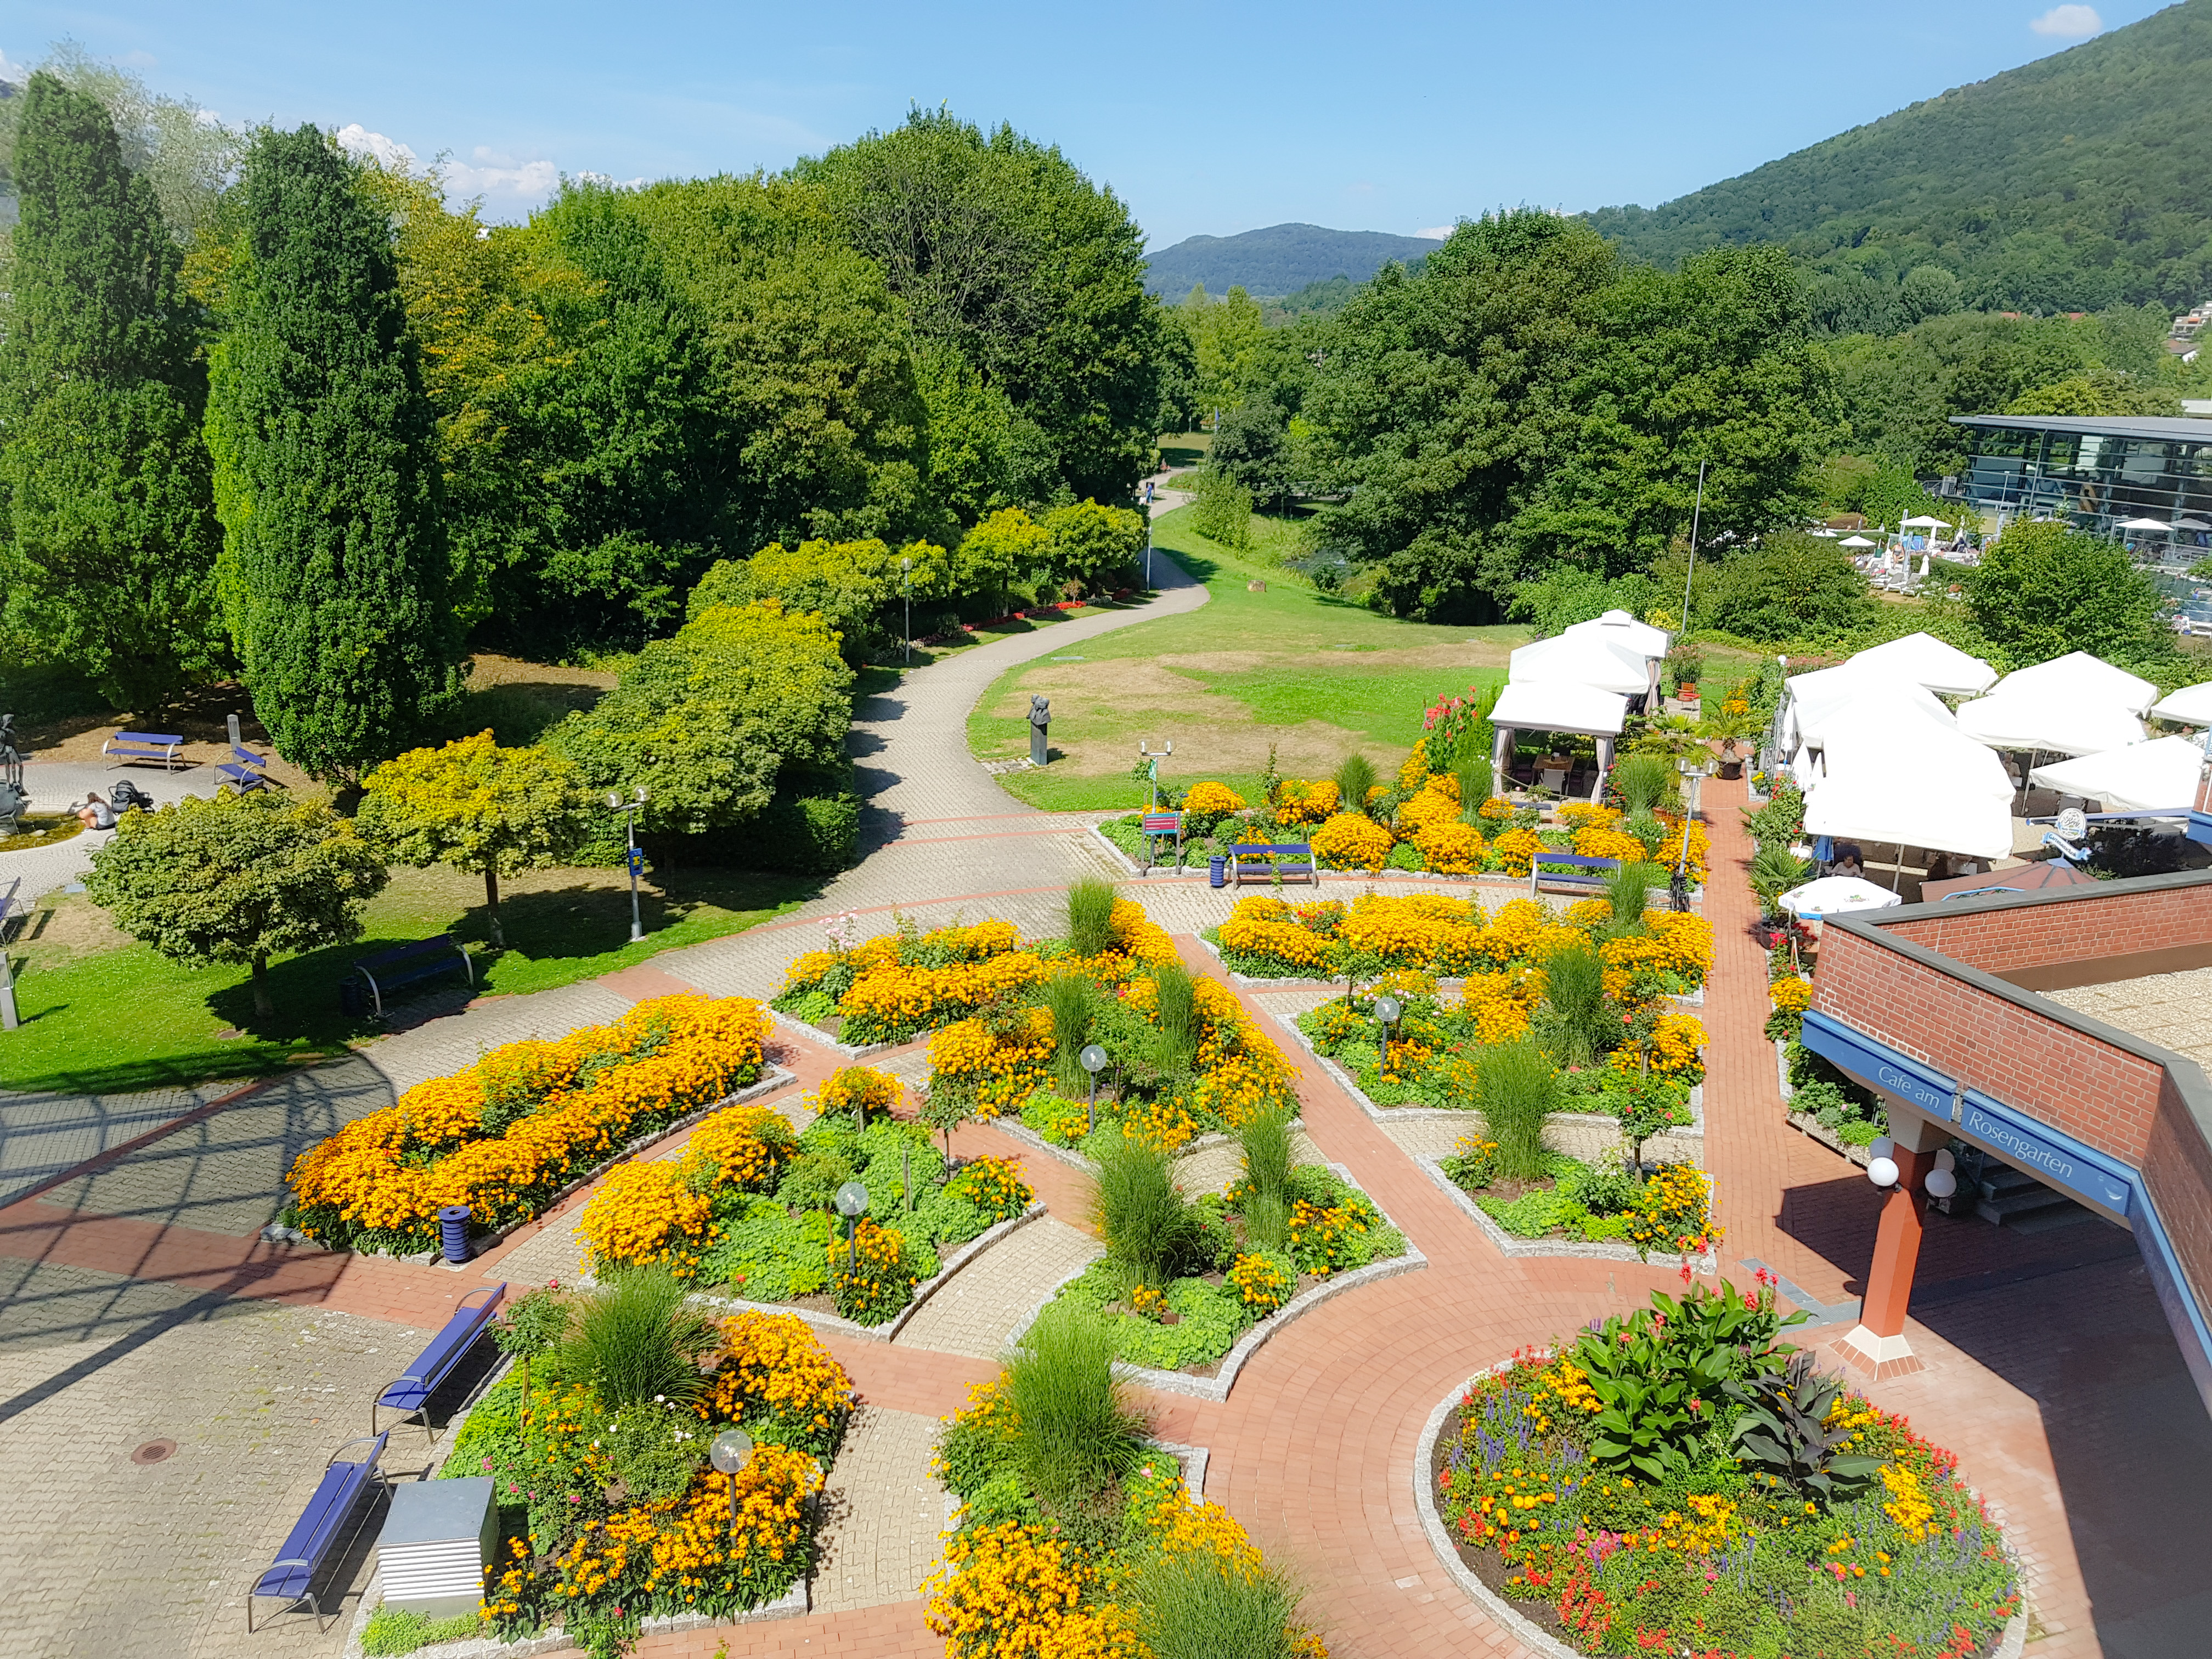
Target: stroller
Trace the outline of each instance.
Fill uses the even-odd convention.
[[[109,804],[118,816],[126,811],[147,811],[155,810],[156,805],[151,797],[129,778],[118,779],[112,786],[108,799]]]

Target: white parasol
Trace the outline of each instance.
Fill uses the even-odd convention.
[[[1821,878],[1780,894],[1778,903],[1802,919],[1815,919],[1827,915],[1893,907],[1902,902],[1900,895],[1857,878],[1832,876]]]

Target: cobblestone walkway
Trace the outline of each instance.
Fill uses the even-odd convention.
[[[933,1416],[863,1406],[851,1422],[825,1487],[823,1553],[813,1582],[812,1603],[817,1613],[837,1613],[913,1598],[919,1586],[941,1563],[940,1541],[955,1505],[930,1473],[939,1420]]]
[[[1011,1233],[961,1272],[918,1310],[896,1339],[896,1345],[994,1359],[1003,1353],[1016,1327],[1025,1324],[1039,1304],[1058,1286],[1104,1253],[1097,1239],[1048,1213]]]

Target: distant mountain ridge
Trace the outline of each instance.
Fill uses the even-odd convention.
[[[1255,296],[1281,297],[1342,275],[1362,283],[1389,261],[1415,262],[1440,245],[1437,240],[1372,231],[1341,231],[1304,223],[1285,223],[1225,237],[1194,236],[1148,256],[1147,289],[1173,301],[1200,283],[1216,297],[1239,285]]]
[[[1657,207],[1608,207],[1584,216],[1633,256],[1669,266],[1705,246],[1782,242],[1837,283],[1895,285],[1914,265],[1937,264],[1960,280],[1968,307],[2056,311],[2157,301],[2180,309],[2212,291],[2212,0],[2189,0],[2079,46],[1937,96]]]

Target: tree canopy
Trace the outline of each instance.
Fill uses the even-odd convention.
[[[2027,522],[2011,525],[1966,579],[1966,592],[1974,619],[1985,635],[2020,666],[2044,661],[2082,650],[2154,678],[2171,678],[2174,645],[2157,627],[2165,599],[2153,579],[2122,546],[2052,522]]]

